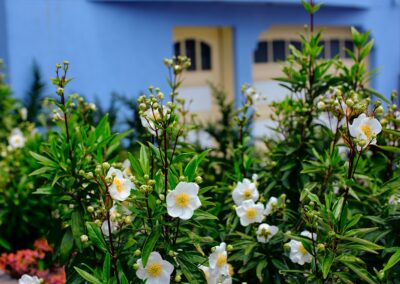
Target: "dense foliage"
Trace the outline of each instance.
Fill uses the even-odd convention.
[[[214,96],[221,110],[219,120],[202,126],[188,113],[188,103],[178,95],[189,61],[185,56],[163,60],[169,74],[167,95],[153,86],[135,102],[121,99],[134,113],[127,121],[132,129],[118,134],[113,131],[117,118],[107,115],[77,94],[67,95],[70,63],[56,64],[56,77],[52,79],[57,95],[46,99],[41,115],[53,119],[31,120],[41,124],[41,133],[34,133],[34,123],[27,121],[21,104],[11,96],[10,89],[0,80],[0,151],[0,205],[1,248],[8,250],[19,248],[22,240],[46,236],[55,247],[54,260],[65,266],[68,283],[178,283],[397,283],[400,276],[400,191],[399,165],[400,113],[397,109],[397,93],[391,93],[390,100],[368,87],[371,73],[365,66],[373,44],[368,34],[352,29],[354,50],[345,50],[353,62],[351,66],[346,65],[338,58],[320,59],[322,33],[314,32],[312,24],[301,37],[301,49],[290,46],[291,54],[283,66],[283,77],[277,78],[290,94],[278,102],[271,103],[276,135],[257,144],[250,135],[252,122],[257,115],[253,110],[262,96],[250,85],[243,85],[239,107],[227,100],[223,91],[213,87]],[[312,16],[320,7],[304,3],[306,9]],[[32,88],[40,91],[42,84],[34,84]],[[194,132],[200,133],[196,142],[192,140]]]

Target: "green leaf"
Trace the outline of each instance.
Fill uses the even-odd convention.
[[[400,131],[389,129],[386,128],[381,130],[385,133],[391,134],[396,136],[400,136]]]
[[[389,146],[375,145],[379,148],[385,151],[386,151],[394,153],[400,153],[400,147]]]
[[[197,155],[194,157],[192,159],[185,168],[184,173],[184,175],[188,177],[188,181],[190,182],[193,181],[196,175],[196,171],[199,165],[210,151],[212,150],[210,149],[203,151],[201,154]]]
[[[57,167],[57,163],[54,161],[46,157],[31,151],[29,151],[30,155],[35,159],[45,166],[52,167]]]
[[[322,267],[323,277],[325,279],[327,278],[334,260],[334,253],[328,251],[324,258],[322,263]]]
[[[198,209],[194,211],[193,218],[198,221],[201,220],[218,220],[218,217],[213,215],[212,214],[205,211],[203,211]]]
[[[152,252],[158,240],[160,235],[160,231],[158,228],[154,228],[153,230],[146,240],[143,247],[142,252],[142,261],[144,268],[147,264],[147,262],[151,252]]]
[[[109,253],[107,253],[104,260],[103,265],[103,281],[106,281],[108,284],[108,282],[110,278],[110,272],[111,262],[111,258]]]
[[[359,278],[371,284],[376,284],[377,282],[376,280],[372,278],[372,277],[368,272],[367,270],[363,268],[348,262],[343,262],[346,266],[352,270]]]
[[[9,251],[11,250],[11,246],[8,241],[0,237],[0,247],[4,248],[5,250]]]
[[[73,248],[74,241],[71,230],[69,227],[66,232],[65,232],[61,242],[60,249],[60,258],[62,263],[68,262],[67,261],[71,255]]]
[[[339,218],[341,214],[343,209],[344,199],[342,196],[341,198],[336,201],[333,207],[333,211],[335,219],[338,220],[339,220]]]
[[[256,269],[256,273],[257,277],[261,283],[263,280],[263,273],[264,275],[263,271],[267,266],[268,262],[264,259],[265,260],[261,260],[257,265]]]
[[[75,266],[74,267],[74,268],[81,277],[91,283],[96,284],[102,284],[102,282],[96,278],[96,277],[89,273]]]
[[[107,252],[108,251],[106,243],[102,234],[99,227],[95,223],[91,222],[86,222],[86,226],[88,231],[89,238],[92,243],[103,252]]]
[[[387,271],[388,270],[397,264],[400,260],[400,249],[398,249],[390,258],[386,264],[383,269],[383,271]]]
[[[80,210],[78,210],[80,209],[74,210],[71,215],[71,224],[72,234],[74,238],[76,244],[80,251],[82,248],[82,244],[80,240],[80,236],[84,234],[85,234],[84,223],[82,218],[82,214]]]

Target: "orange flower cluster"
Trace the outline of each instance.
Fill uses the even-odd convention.
[[[53,267],[46,269],[41,269],[42,265],[38,265],[44,262],[46,255],[52,253],[53,249],[45,239],[39,239],[34,242],[34,249],[27,249],[19,250],[14,253],[3,253],[0,257],[0,270],[4,271],[14,278],[20,278],[23,274],[34,275],[43,279],[46,284],[66,284],[66,275],[63,267]]]

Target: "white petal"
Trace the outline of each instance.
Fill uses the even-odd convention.
[[[180,217],[183,213],[182,208],[175,206],[170,206],[172,207],[167,207],[168,214],[172,217]]]
[[[189,208],[184,208],[182,209],[182,213],[179,217],[183,220],[189,220],[193,215],[194,211]]]
[[[161,256],[158,252],[154,251],[152,252],[151,252],[149,257],[148,259],[148,263],[155,262],[159,262],[163,261],[163,260]]]
[[[174,266],[172,264],[165,260],[163,260],[162,264],[163,268],[168,275],[171,275],[174,270]]]
[[[190,198],[189,207],[190,209],[195,210],[199,208],[200,206],[201,208],[201,202],[198,196],[193,196]]]

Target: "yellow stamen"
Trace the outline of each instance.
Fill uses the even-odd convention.
[[[245,189],[243,192],[243,196],[246,200],[251,198],[252,196],[251,189]]]
[[[308,254],[307,250],[305,248],[301,242],[298,249],[300,253],[304,255],[304,256]]]
[[[216,264],[219,267],[223,267],[227,262],[227,256],[225,254],[221,253],[222,254],[218,254]]]
[[[161,265],[161,264],[155,262],[147,265],[147,269],[146,269],[149,276],[155,278],[153,277],[157,277],[162,273],[163,269]]]
[[[121,180],[115,177],[114,179],[114,183],[116,187],[117,192],[121,193],[123,189],[123,184]]]
[[[370,126],[371,125],[365,124],[361,124],[359,127],[359,128],[368,139],[371,140],[372,136],[372,130]]]
[[[189,203],[190,199],[190,196],[187,194],[183,192],[178,194],[177,194],[175,198],[175,202],[177,206],[181,208],[185,208]]]
[[[249,207],[246,211],[246,213],[245,213],[247,218],[250,219],[254,219],[256,217],[257,213],[256,209],[252,207],[250,209]]]

